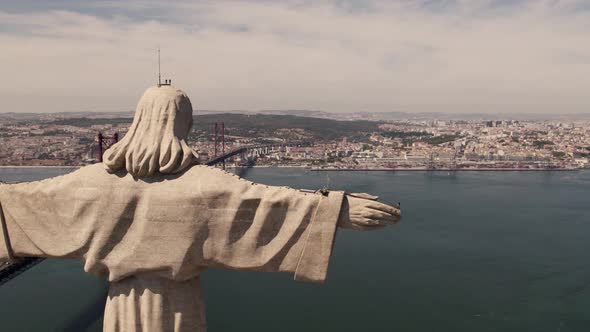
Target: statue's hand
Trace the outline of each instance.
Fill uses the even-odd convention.
[[[339,217],[338,226],[346,229],[365,230],[371,230],[380,228],[397,223],[401,217],[400,208],[381,203],[376,201],[376,197],[368,194],[353,194],[346,195],[343,204],[342,210]]]

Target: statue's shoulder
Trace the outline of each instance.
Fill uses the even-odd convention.
[[[205,165],[195,165],[184,171],[181,177],[187,179],[191,179],[203,181],[203,180],[216,181],[233,178],[239,177],[237,175],[228,172],[219,168],[214,167]]]
[[[219,175],[231,175],[231,174],[221,169],[214,167],[206,165],[196,164],[198,165],[194,165],[187,169],[184,173],[185,174],[192,176],[199,176],[214,175],[212,174]]]
[[[102,163],[98,163],[81,167],[73,172],[54,178],[47,179],[48,181],[52,180],[65,183],[77,184],[87,186],[97,186],[99,187],[104,186],[110,183],[114,183],[121,179],[126,177],[127,174],[124,170],[123,172],[109,173]]]
[[[88,174],[99,174],[108,173],[103,163],[97,163],[85,166],[80,167],[75,173]]]
[[[95,180],[104,181],[109,179],[113,174],[108,172],[105,167],[102,163],[93,164],[81,167],[77,170],[67,175],[73,177],[78,177],[82,179],[89,180]]]

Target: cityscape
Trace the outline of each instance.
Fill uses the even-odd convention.
[[[588,168],[590,164],[590,120],[498,120],[470,119],[466,120],[426,118],[387,119],[374,112],[369,120],[335,114],[307,112],[302,116],[291,115],[286,110],[275,114],[268,112],[246,112],[238,113],[202,112],[194,118],[194,126],[188,142],[197,151],[202,162],[210,160],[223,151],[231,151],[241,147],[265,144],[272,147],[245,155],[238,155],[227,161],[227,166],[257,166],[301,167],[319,170],[555,170],[571,170]],[[123,137],[132,121],[131,113],[62,113],[18,115],[6,113],[0,117],[0,166],[80,166],[96,163],[98,159],[98,133],[109,139],[114,134]],[[224,122],[223,145],[215,149],[214,124]]]

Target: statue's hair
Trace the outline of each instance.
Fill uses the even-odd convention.
[[[192,127],[192,105],[185,93],[171,86],[150,87],[143,95],[138,104],[133,122],[127,133],[122,140],[115,144],[104,153],[103,162],[108,172],[115,172],[124,168],[135,177],[146,177],[153,176],[157,172],[166,174],[179,172],[191,166],[197,155],[187,144],[185,140]]]

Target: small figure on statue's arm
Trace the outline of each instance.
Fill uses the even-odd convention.
[[[104,318],[104,331],[206,331],[206,325],[199,278],[200,274],[211,266],[230,269],[293,273],[296,281],[325,282],[337,227],[360,230],[377,229],[400,220],[400,208],[377,202],[376,197],[368,194],[349,194],[339,191],[304,192],[296,189],[256,184],[216,168],[196,164],[197,154],[186,144],[186,138],[192,127],[192,107],[189,99],[183,92],[170,85],[147,89],[139,102],[133,123],[124,138],[104,153],[104,163],[84,167],[70,174],[41,181],[8,185],[0,183],[0,260],[15,257],[45,257],[81,259],[86,272],[106,278],[110,283]]]

